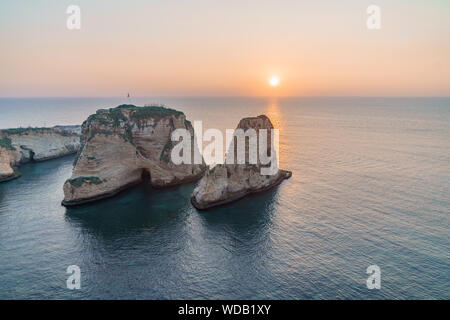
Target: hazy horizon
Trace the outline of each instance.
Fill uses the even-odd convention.
[[[363,98],[371,99],[369,98],[380,99],[384,98],[395,99],[412,99],[416,98],[431,99],[435,98],[442,99],[450,99],[450,94],[440,96],[436,95],[422,96],[413,95],[407,96],[393,95],[365,96],[337,95],[333,96],[321,95],[323,96],[315,95],[310,95],[276,96],[271,96],[229,95],[172,95],[134,96],[130,95],[130,99],[137,98],[135,99],[158,98],[172,98],[177,99],[188,98],[231,98],[229,99],[237,98],[260,99],[300,99],[317,98],[330,99],[337,98],[335,99],[343,98],[341,99],[350,98]],[[0,96],[0,99],[72,99],[90,99],[113,98],[122,98],[127,99],[126,95],[121,96],[117,95],[91,96],[85,96],[81,95],[79,96]]]
[[[8,0],[0,2],[0,29],[0,58],[0,97],[122,97],[129,93],[135,97],[450,97],[450,3],[438,0],[428,1],[364,1],[348,0],[337,3],[329,0],[313,3],[306,1],[253,1],[249,0],[212,2],[204,0],[172,3],[165,1],[71,1],[15,1]],[[369,30],[366,25],[368,6],[374,4],[381,8],[381,30]],[[68,15],[66,11],[69,5],[78,5],[81,10],[81,30],[69,30],[66,26]],[[268,79],[274,76],[279,77],[279,86],[269,87]]]

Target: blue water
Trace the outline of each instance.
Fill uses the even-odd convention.
[[[225,206],[207,211],[196,211],[189,202],[193,184],[157,191],[146,185],[137,186],[113,198],[90,205],[67,209],[61,206],[63,182],[71,175],[72,157],[21,166],[21,179],[0,184],[0,298],[115,299],[384,299],[450,299],[450,99],[438,98],[313,98],[269,99],[232,98],[142,98],[129,101],[136,104],[163,103],[184,111],[190,120],[203,120],[204,128],[233,129],[242,117],[266,113],[280,130],[280,167],[292,171],[294,176],[276,188]],[[76,99],[60,98],[42,99],[0,99],[0,128],[80,123],[96,109],[126,103],[126,99],[114,98]],[[81,270],[81,290],[66,289],[66,267],[77,264]],[[381,268],[381,290],[368,290],[366,268],[374,263]]]

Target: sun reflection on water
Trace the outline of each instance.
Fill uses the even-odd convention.
[[[284,132],[283,119],[278,99],[272,97],[268,102],[265,110],[265,114],[269,117],[275,129],[279,129],[279,143],[278,141],[279,154],[278,154],[280,166],[282,169],[282,161],[285,156],[284,153],[283,141],[285,141],[284,136]]]

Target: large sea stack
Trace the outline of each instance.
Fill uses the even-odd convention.
[[[20,172],[16,169],[22,164],[32,161],[43,161],[75,153],[78,151],[80,144],[80,126],[58,126],[51,128],[24,128],[6,129],[0,130],[0,182],[11,180],[20,176]]]
[[[245,150],[246,156],[244,164],[218,164],[211,169],[207,170],[195,189],[191,198],[191,203],[198,209],[206,209],[234,201],[239,199],[249,194],[266,190],[280,183],[285,179],[291,177],[292,173],[288,171],[276,169],[273,174],[265,175],[261,173],[261,168],[266,166],[262,165],[259,158],[256,164],[250,164],[248,154],[250,144],[246,143]],[[267,129],[267,155],[274,151],[271,147],[271,129],[274,128],[269,118],[264,115],[259,115],[261,116],[245,118],[240,121],[237,128],[245,131],[248,129],[254,129],[258,136],[258,145],[259,143],[259,129]],[[233,148],[230,147],[227,157],[236,157],[237,149],[237,143],[235,143]],[[279,155],[274,154],[274,158]]]
[[[74,163],[73,175],[64,183],[64,196],[63,205],[69,206],[93,201],[114,195],[129,186],[140,182],[147,176],[152,186],[157,187],[171,186],[198,180],[202,175],[206,167],[204,163],[200,164],[186,164],[176,165],[172,163],[170,154],[174,145],[171,140],[171,135],[174,130],[180,128],[187,129],[194,136],[193,127],[182,112],[159,106],[137,107],[133,105],[122,105],[115,108],[99,110],[85,121],[82,126],[81,146]]]

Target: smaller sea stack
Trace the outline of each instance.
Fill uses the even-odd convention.
[[[255,164],[250,161],[249,152],[250,148],[249,143],[245,142],[245,162],[238,165],[237,161],[230,165],[228,161],[223,164],[219,164],[211,169],[207,170],[195,189],[191,198],[191,203],[198,209],[206,209],[231,202],[239,199],[251,193],[264,191],[277,185],[292,175],[291,171],[281,170],[278,169],[277,155],[272,147],[272,130],[274,128],[269,118],[263,114],[257,117],[251,117],[242,119],[238,124],[237,129],[241,129],[245,132],[249,129],[255,130],[257,139],[256,144],[258,147],[258,158]],[[261,129],[266,129],[267,134],[266,153],[271,155],[272,161],[276,161],[276,167],[268,175],[264,173],[269,165],[263,165],[259,156],[261,151],[259,146]],[[232,157],[236,159],[238,143],[232,143],[227,154],[227,158]]]

